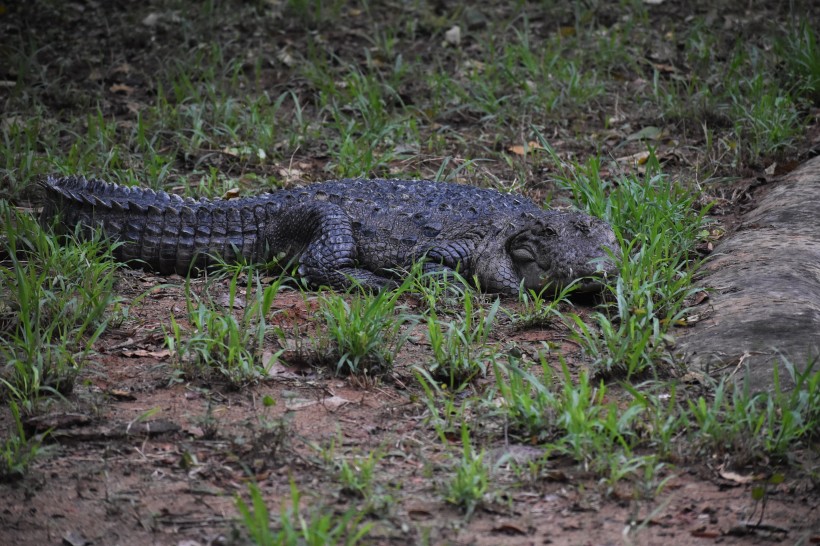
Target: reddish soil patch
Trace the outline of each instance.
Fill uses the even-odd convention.
[[[72,398],[70,411],[58,404],[43,426],[54,426],[51,457],[40,458],[24,481],[2,487],[0,543],[182,544],[186,540],[219,545],[235,536],[238,518],[233,496],[247,496],[247,481],[257,481],[273,514],[290,498],[290,479],[301,489],[306,510],[318,503],[342,511],[361,502],[340,487],[332,469],[310,445],[329,446],[334,439],[336,460],[379,450],[384,456],[377,468],[376,486],[393,500],[370,518],[375,523],[371,543],[421,543],[425,537],[438,544],[610,544],[626,543],[748,544],[817,539],[818,493],[807,484],[791,480],[770,490],[761,529],[751,530],[744,523],[759,521],[761,506],[752,499],[750,486],[720,476],[717,459],[694,465],[682,464],[663,474],[670,479],[657,498],[642,498],[640,482],[625,480],[610,491],[571,461],[556,459],[536,478],[512,471],[509,463],[493,471],[493,490],[500,493],[496,501],[478,509],[470,521],[442,499],[442,485],[454,463],[425,421],[423,393],[410,372],[410,365],[424,361],[427,347],[409,342],[392,374],[379,383],[364,385],[354,379],[333,378],[308,368],[282,365],[270,381],[236,392],[196,381],[170,382],[174,374],[162,342],[162,329],[185,305],[180,279],[146,297],[123,325],[108,332]],[[569,353],[572,346],[558,329],[517,331],[503,321],[493,338],[504,345],[515,342],[525,352],[548,340],[562,344]],[[507,454],[524,461],[539,453],[536,447],[494,441],[486,447],[490,463]],[[166,280],[133,271],[125,272],[117,291],[128,296]],[[275,305],[297,317],[306,315],[301,296],[284,293]],[[262,407],[262,398],[268,394],[278,402],[271,408]],[[276,425],[266,428],[262,420]]]

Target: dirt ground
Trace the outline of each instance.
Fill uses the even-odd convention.
[[[621,544],[820,544],[820,491],[797,472],[769,490],[765,509],[753,499],[748,478],[760,469],[736,469],[729,474],[720,460],[680,461],[664,470],[665,486],[655,498],[642,496],[635,483],[626,480],[610,490],[571,460],[551,460],[549,471],[533,478],[506,462],[493,469],[492,482],[498,497],[468,519],[442,499],[442,485],[454,461],[425,420],[428,413],[411,367],[430,357],[420,326],[397,357],[395,370],[379,382],[363,384],[354,378],[336,378],[286,357],[264,383],[234,392],[217,383],[180,379],[173,371],[163,335],[171,317],[185,314],[183,279],[129,270],[121,272],[116,291],[129,302],[149,291],[124,321],[105,332],[67,403],[59,403],[29,426],[39,430],[52,429],[48,456],[38,459],[24,480],[0,486],[0,544],[194,545],[243,543],[234,496],[247,497],[247,483],[258,482],[273,515],[289,500],[291,479],[303,494],[304,509],[320,505],[342,511],[363,501],[340,487],[332,469],[315,446],[333,446],[337,460],[379,451],[383,453],[376,479],[377,489],[392,500],[367,520],[375,524],[366,544],[608,545]],[[0,24],[52,37],[67,53],[61,76],[74,83],[49,98],[55,113],[75,112],[82,89],[124,84],[129,90],[109,93],[99,105],[104,114],[131,120],[130,104],[153,99],[154,41],[166,39],[169,47],[178,47],[172,26],[161,32],[137,23],[150,13],[163,13],[159,2],[94,2],[68,2],[65,10],[45,9],[40,13],[11,11]],[[519,331],[503,316],[491,337],[501,347],[517,346],[525,354],[534,354],[545,340],[559,345],[573,367],[582,365],[583,357],[561,326]],[[508,441],[496,430],[477,434],[494,440],[484,446],[491,462],[506,455],[525,463],[540,454],[536,447]],[[285,25],[272,41],[264,41],[247,28],[233,35],[232,47],[300,47],[302,36]],[[283,292],[274,303],[280,320],[307,325],[312,311],[297,292]],[[726,205],[726,214],[753,206],[755,177],[768,176],[760,168],[741,173],[742,198]],[[322,178],[323,158],[319,144],[299,151],[308,178]],[[103,65],[114,68],[127,61],[129,71],[92,75],[87,58],[105,58]],[[594,145],[568,137],[561,144],[565,153],[594,153]],[[685,16],[680,2],[668,2],[656,13],[659,20]],[[271,68],[263,75],[273,89],[288,85],[287,74]],[[793,164],[810,154],[811,143],[805,143],[785,164]],[[328,42],[357,34],[326,29]],[[697,147],[699,138],[681,129],[679,140]],[[11,426],[6,408],[0,414],[0,430]],[[598,121],[581,119],[569,135]],[[471,387],[478,394],[492,380],[484,378]],[[639,143],[631,143],[618,153],[639,151]],[[272,408],[262,406],[266,394],[277,401]],[[687,162],[679,157],[668,166],[677,170]],[[746,524],[762,517],[762,525],[752,530]],[[412,311],[419,303],[408,297],[404,302]],[[590,309],[589,302],[578,302],[582,314]]]
[[[98,345],[98,352],[68,407],[40,418],[37,427],[54,427],[52,455],[38,461],[25,481],[3,486],[1,540],[7,544],[186,544],[231,544],[237,516],[233,496],[244,495],[251,476],[261,487],[273,513],[289,496],[289,479],[304,493],[307,509],[318,501],[343,509],[359,501],[332,483],[333,471],[311,445],[328,446],[335,437],[336,458],[359,456],[378,449],[384,454],[376,482],[396,502],[375,520],[372,543],[499,544],[704,544],[814,543],[818,536],[818,495],[809,482],[789,481],[770,491],[762,530],[749,531],[743,526],[760,515],[760,505],[753,500],[743,475],[723,473],[720,460],[674,466],[662,476],[670,479],[659,496],[643,501],[627,481],[610,492],[571,461],[555,460],[546,477],[530,480],[504,464],[493,472],[494,488],[504,494],[466,521],[462,513],[442,500],[443,470],[453,463],[426,423],[421,391],[408,368],[425,357],[421,330],[402,352],[394,373],[376,385],[358,386],[355,381],[324,376],[307,367],[276,365],[271,381],[237,392],[196,381],[175,383],[159,327],[186,308],[181,279],[158,278],[136,270],[124,273],[117,290],[130,300],[156,284],[168,286],[150,293],[122,327],[111,329]],[[572,347],[559,329],[516,331],[504,321],[493,337],[503,344],[516,343],[524,352],[535,351],[543,340],[561,343],[572,359]],[[499,442],[486,446],[491,462],[506,454],[523,462],[541,454],[534,446]],[[294,293],[280,295],[274,307],[287,313],[287,320],[305,321],[308,313],[301,295]],[[260,401],[268,394],[278,402],[266,410]],[[262,416],[280,426],[268,430],[259,423]]]

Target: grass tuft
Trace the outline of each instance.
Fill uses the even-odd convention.
[[[404,325],[414,322],[415,317],[407,313],[401,312],[398,303],[399,297],[407,291],[411,280],[407,279],[401,286],[394,290],[383,290],[375,294],[367,292],[356,292],[345,296],[330,292],[322,293],[319,298],[319,315],[324,321],[336,354],[334,373],[343,375],[352,374],[356,375],[379,376],[391,370],[394,357],[406,339],[401,330]]]
[[[29,215],[19,213],[4,202],[0,201],[0,216],[5,229],[2,250],[5,260],[0,263],[0,292],[7,308],[2,312],[7,318],[7,325],[0,333],[0,355],[5,363],[0,375],[4,395],[16,401],[25,412],[32,411],[37,398],[44,393],[63,394],[71,392],[76,376],[91,353],[93,344],[107,327],[110,307],[118,302],[113,290],[117,266],[111,255],[111,245],[98,234],[87,241],[80,241],[79,236],[56,237],[45,230]]]
[[[211,299],[198,299],[191,289],[190,279],[186,281],[185,290],[188,313],[187,318],[193,328],[189,336],[184,335],[180,322],[172,315],[170,332],[165,334],[165,341],[180,371],[191,377],[211,377],[215,375],[224,379],[232,386],[237,388],[262,380],[268,376],[267,371],[276,361],[280,353],[274,354],[265,362],[264,343],[269,329],[267,321],[274,300],[285,278],[279,277],[267,286],[263,286],[258,273],[252,272],[247,277],[247,285],[242,296],[239,285],[242,268],[236,268],[228,282],[227,307]],[[237,318],[234,313],[235,308],[242,308],[241,317]]]

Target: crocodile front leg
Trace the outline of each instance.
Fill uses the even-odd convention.
[[[271,248],[279,250],[286,249],[284,253],[291,259],[295,258],[298,264],[298,273],[314,286],[328,286],[343,290],[355,283],[372,290],[396,287],[396,282],[359,266],[358,248],[351,219],[340,206],[323,200],[308,203],[291,205],[277,212],[275,220],[267,224],[264,242]]]
[[[514,295],[518,294],[520,279],[511,260],[503,247],[493,243],[497,240],[492,236],[485,239],[475,235],[467,234],[462,238],[433,246],[427,250],[424,271],[447,273],[458,271],[464,279],[471,283],[476,283],[481,290],[497,293]]]

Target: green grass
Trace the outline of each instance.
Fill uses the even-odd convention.
[[[414,172],[421,154],[489,159],[504,164],[508,156],[497,151],[522,138],[521,124],[530,121],[544,130],[557,119],[579,115],[604,100],[625,73],[646,72],[638,49],[650,46],[639,39],[648,11],[638,5],[625,6],[621,22],[605,29],[595,28],[596,8],[569,9],[577,24],[544,36],[530,20],[528,10],[519,8],[509,20],[489,21],[486,40],[479,39],[468,57],[441,48],[432,62],[404,51],[408,38],[419,33],[416,25],[378,22],[360,58],[340,56],[308,32],[304,48],[289,48],[286,68],[309,86],[271,91],[265,84],[266,64],[260,59],[246,60],[231,44],[211,41],[208,47],[185,47],[216,28],[205,13],[218,14],[223,7],[212,5],[179,29],[177,47],[161,59],[153,102],[142,104],[131,119],[118,121],[67,88],[67,76],[44,78],[49,68],[38,66],[35,43],[5,50],[21,81],[11,98],[6,122],[0,126],[0,156],[7,158],[0,171],[15,199],[35,176],[54,171],[88,174],[105,173],[111,180],[162,187],[180,186],[186,191],[215,195],[237,185],[235,175],[216,187],[198,185],[214,167],[257,178],[260,186],[276,183],[277,169],[300,149],[329,156],[321,171],[332,176],[384,175],[398,171]],[[817,36],[806,19],[796,21],[785,35],[769,42],[736,44],[728,58],[715,56],[722,43],[708,23],[698,18],[680,32],[691,77],[667,77],[656,71],[642,75],[656,84],[635,102],[655,100],[671,120],[717,131],[716,141],[726,141],[735,166],[786,152],[796,145],[805,124],[805,101],[817,96]],[[371,18],[375,12],[323,2],[289,2],[286,11],[307,25],[321,28],[338,13],[357,12],[356,17]],[[80,114],[70,121],[56,119],[41,94],[60,95]],[[452,126],[452,119],[469,118],[480,129],[472,142]],[[449,23],[422,13],[421,24],[443,31]],[[785,86],[777,86],[777,63],[786,63]],[[264,14],[264,6],[248,6],[246,16]],[[40,85],[44,93],[27,93],[25,84]],[[724,163],[725,156],[709,162]]]
[[[331,341],[335,357],[334,373],[343,375],[352,374],[375,377],[391,371],[394,357],[404,343],[406,338],[402,333],[402,327],[414,321],[416,317],[401,311],[398,300],[412,281],[408,279],[403,285],[394,290],[383,290],[375,294],[364,292],[356,292],[346,297],[330,292],[322,293],[319,298],[319,315],[325,323],[326,334]]]
[[[820,424],[820,360],[814,359],[801,373],[792,363],[785,361],[781,363],[793,388],[784,389],[781,382],[779,365],[773,368],[773,392],[751,393],[747,382],[736,384],[722,380],[716,385],[710,400],[704,397],[689,401],[689,413],[697,427],[693,442],[709,452],[730,457],[736,465],[759,463],[773,459],[788,459],[792,449],[806,441],[816,440]]]
[[[469,432],[467,426],[462,426],[461,440],[462,444],[462,460],[457,464],[454,475],[446,486],[445,499],[448,503],[454,504],[464,510],[467,520],[471,517],[477,507],[483,503],[490,488],[489,470],[484,461],[484,452],[476,453],[471,444]]]
[[[462,289],[462,312],[456,319],[440,320],[437,313],[431,309],[426,316],[428,337],[433,355],[432,363],[425,368],[432,378],[444,384],[449,388],[457,390],[478,376],[485,376],[495,355],[496,349],[488,344],[488,339],[501,303],[500,299],[496,299],[487,310],[483,307],[474,308],[474,295],[470,289]]]
[[[80,241],[73,235],[64,237],[63,244],[28,215],[19,213],[0,200],[0,214],[5,237],[2,243],[2,253],[7,257],[0,265],[0,291],[6,307],[4,314],[8,321],[0,334],[0,356],[3,362],[0,378],[4,397],[12,399],[26,412],[31,412],[42,394],[66,394],[72,391],[76,376],[92,353],[94,343],[104,331],[111,316],[112,306],[120,301],[113,290],[117,265],[112,259],[110,244],[97,235],[89,241]]]
[[[808,20],[804,19],[792,26],[785,38],[778,44],[777,53],[785,62],[788,68],[788,80],[793,87],[792,92],[799,96],[803,96],[817,104],[820,100],[820,42],[816,28],[812,28]]]
[[[649,373],[655,375],[668,373],[674,364],[667,346],[673,329],[686,315],[685,301],[699,289],[693,285],[693,275],[699,263],[696,257],[696,246],[706,235],[708,206],[698,208],[696,194],[671,181],[661,173],[656,158],[651,153],[644,176],[626,175],[608,180],[600,179],[600,162],[594,158],[585,165],[576,164],[565,168],[558,180],[573,193],[575,199],[585,210],[610,222],[620,243],[622,254],[619,260],[619,276],[606,288],[612,300],[604,309],[592,315],[592,326],[576,315],[569,315],[570,323],[575,329],[575,337],[590,357],[593,370],[603,376],[638,376]]]
[[[339,516],[329,509],[314,509],[310,515],[305,515],[300,505],[302,494],[291,479],[290,493],[290,508],[283,502],[279,522],[280,530],[274,532],[271,528],[271,517],[259,486],[252,483],[248,486],[250,506],[238,494],[234,500],[241,517],[241,521],[253,543],[259,546],[295,546],[299,545],[318,546],[333,544],[352,546],[359,543],[371,530],[373,524],[361,522],[362,517],[353,508]]]
[[[24,477],[33,461],[45,451],[41,445],[48,433],[41,434],[33,438],[27,437],[21,418],[19,409],[15,401],[9,401],[9,406],[12,416],[14,427],[9,437],[0,440],[0,482],[9,482],[18,480]]]
[[[539,293],[531,289],[520,291],[519,298],[522,309],[518,312],[509,314],[518,328],[544,327],[550,325],[553,321],[561,319],[563,315],[559,309],[562,304],[569,304],[569,297],[576,288],[571,284],[561,289],[560,293],[554,294],[550,286],[545,286]]]
[[[187,319],[193,328],[187,336],[178,320],[171,316],[171,329],[165,336],[165,341],[179,370],[189,378],[204,377],[220,377],[234,387],[239,388],[266,378],[268,369],[276,362],[279,354],[274,354],[265,360],[264,343],[270,328],[267,322],[271,307],[284,279],[280,276],[266,286],[262,285],[259,274],[252,271],[248,276],[243,298],[239,283],[243,268],[236,268],[228,282],[227,307],[211,299],[197,297],[192,290],[190,280],[186,282]],[[241,318],[236,318],[234,308],[241,308]]]
[[[377,484],[375,478],[379,463],[383,457],[382,453],[378,451],[372,451],[365,457],[355,457],[342,459],[338,464],[338,480],[342,487],[343,492],[371,501],[373,499]]]

